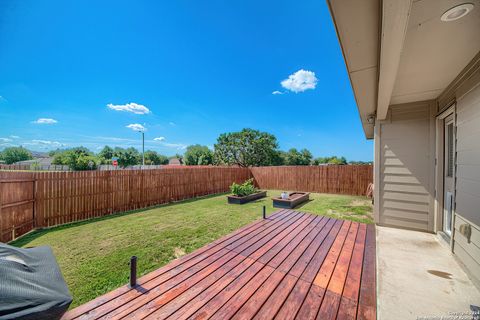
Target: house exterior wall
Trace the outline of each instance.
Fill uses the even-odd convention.
[[[434,200],[435,123],[434,121],[435,105],[434,101],[420,102],[391,106],[387,119],[376,124],[375,133],[375,158],[376,162],[375,179],[376,192],[374,209],[376,222],[381,225],[433,232],[434,228],[433,206]]]
[[[453,236],[453,251],[479,283],[480,273],[480,80],[477,80],[475,84],[471,85],[469,90],[461,96],[457,97],[456,106],[456,126],[457,130],[456,155],[455,207],[454,233]],[[464,227],[470,228],[470,234],[461,232]]]
[[[456,132],[456,148],[454,182],[454,194],[455,198],[453,232],[450,243],[453,252],[468,272],[475,283],[480,286],[480,54],[472,61],[439,99],[432,101],[420,102],[391,106],[387,120],[379,122],[375,125],[375,202],[374,211],[377,224],[388,226],[432,232],[442,231],[443,207],[443,167],[441,166],[443,157],[443,136],[436,137],[436,129],[443,128],[443,121],[436,118],[444,111],[453,109]],[[435,156],[439,159],[438,168],[435,162]]]

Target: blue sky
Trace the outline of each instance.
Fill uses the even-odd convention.
[[[213,146],[219,134],[248,127],[272,133],[277,137],[281,149],[308,148],[315,156],[342,155],[352,160],[373,160],[372,142],[365,139],[343,59],[331,18],[325,0],[285,1],[195,1],[189,0],[161,1],[5,1],[0,2],[0,148],[12,145],[22,145],[34,150],[45,150],[83,145],[95,152],[104,145],[140,147],[140,134],[126,126],[137,123],[146,127],[146,147],[168,155],[182,153],[185,146],[196,143]]]

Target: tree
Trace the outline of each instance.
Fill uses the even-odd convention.
[[[330,159],[328,163],[331,164],[342,165],[346,165],[347,163],[347,161],[345,157],[337,157],[335,156]]]
[[[218,137],[214,152],[215,162],[219,164],[226,164],[230,165],[235,164],[243,167],[256,166],[262,166],[271,165],[273,160],[277,155],[277,148],[278,146],[276,137],[271,134],[251,129],[243,129],[242,131],[222,134]]]
[[[280,166],[285,165],[286,161],[286,152],[279,150],[277,150],[277,151],[273,153],[271,163],[270,165],[275,166]]]
[[[150,165],[163,165],[168,164],[168,159],[166,156],[158,154],[157,152],[149,150],[148,149],[145,153],[145,164]]]
[[[105,146],[98,154],[98,156],[103,164],[111,164],[112,159],[114,156],[114,149],[108,146]]]
[[[61,165],[67,165],[72,170],[92,170],[96,169],[100,161],[97,157],[95,157],[91,151],[84,147],[75,147],[77,148],[68,149],[61,151],[56,152],[53,159],[52,164]]]
[[[48,156],[50,157],[54,157],[55,155],[56,154],[60,152],[63,152],[64,150],[58,148],[55,150],[51,150],[48,152]]]
[[[213,159],[214,155],[212,151],[206,146],[201,145],[197,144],[188,146],[185,153],[183,158],[186,165],[209,165],[213,163]]]
[[[303,149],[299,151],[295,148],[291,148],[285,155],[286,161],[284,162],[288,165],[310,165],[313,157],[310,151],[306,149]]]
[[[136,149],[132,147],[125,149],[118,147],[117,146],[114,150],[114,156],[118,158],[118,165],[123,168],[139,164],[141,160],[141,156],[137,149]]]
[[[325,164],[330,164],[343,165],[347,164],[347,161],[345,157],[342,157],[333,156],[329,157],[321,157],[314,159],[313,163],[314,165]]]
[[[353,165],[371,165],[374,163],[371,161],[349,161],[348,164]]]
[[[158,154],[159,164],[160,165],[168,165],[169,161],[168,157],[164,155]]]
[[[80,155],[76,160],[76,162],[73,168],[75,170],[79,170],[77,171],[84,170],[95,170],[100,162],[100,161],[96,156],[92,155]]]
[[[29,160],[33,159],[31,152],[25,148],[21,147],[8,147],[3,150],[0,157],[6,164],[10,164],[21,161]]]

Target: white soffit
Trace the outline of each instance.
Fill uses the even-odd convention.
[[[383,120],[386,118],[400,62],[401,54],[407,32],[409,16],[412,4],[412,0],[382,0],[382,20],[380,46],[380,58],[379,79],[378,90],[377,113],[377,120]]]
[[[378,45],[379,19],[380,0],[327,0],[330,7],[330,11],[333,18],[344,57],[360,115],[364,131],[367,138],[373,138],[373,125],[367,122],[367,117],[376,112],[377,89]]]
[[[418,0],[413,2],[408,22],[408,26],[390,104],[398,104],[437,98],[443,91],[480,50],[480,0]],[[464,17],[456,21],[444,22],[440,19],[443,13],[455,6],[466,2],[475,4],[473,10]]]

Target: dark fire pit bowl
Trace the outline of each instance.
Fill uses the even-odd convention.
[[[307,192],[292,192],[288,194],[288,198],[287,199],[283,199],[280,197],[276,197],[272,198],[273,202],[273,206],[277,208],[292,209],[299,205],[300,204],[309,200],[309,193]]]

